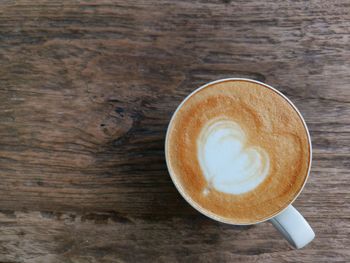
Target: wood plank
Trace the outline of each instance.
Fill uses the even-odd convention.
[[[220,224],[201,216],[175,218],[164,220],[153,220],[127,219],[112,213],[89,213],[85,214],[42,212],[9,212],[0,213],[1,223],[1,232],[0,249],[7,254],[1,256],[1,261],[18,262],[155,262],[234,262],[238,261],[251,262],[346,262],[350,255],[348,248],[350,244],[348,223],[340,219],[328,218],[323,215],[310,219],[311,224],[315,227],[319,235],[305,250],[294,250],[279,235],[270,223],[262,223],[256,226],[232,226]],[[308,212],[302,210],[308,216]]]

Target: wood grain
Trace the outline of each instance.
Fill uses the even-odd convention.
[[[350,183],[349,179],[350,157],[350,6],[348,1],[143,1],[1,1],[0,9],[0,262],[282,262],[350,262]],[[248,227],[236,227],[220,224],[205,218],[192,209],[179,195],[170,180],[166,168],[163,151],[165,131],[171,115],[181,100],[195,88],[209,81],[227,77],[247,77],[262,81],[277,88],[290,98],[302,112],[310,129],[314,151],[312,172],[307,185],[295,204],[314,228],[317,236],[313,243],[301,250],[292,250],[268,222]]]

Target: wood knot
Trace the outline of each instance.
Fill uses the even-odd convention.
[[[109,140],[117,140],[127,134],[130,129],[132,128],[134,120],[133,119],[130,113],[125,109],[121,107],[116,107],[111,111],[110,111],[108,115],[100,124],[100,129],[103,134],[103,136]]]

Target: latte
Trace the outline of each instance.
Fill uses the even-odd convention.
[[[274,90],[262,84],[247,80],[234,79],[212,83],[196,91],[181,104],[169,124],[166,142],[166,157],[169,171],[174,182],[184,196],[195,208],[212,217],[221,221],[236,224],[253,224],[269,218],[281,211],[296,197],[301,190],[307,177],[310,163],[310,148],[309,137],[304,123],[299,114],[287,99]]]

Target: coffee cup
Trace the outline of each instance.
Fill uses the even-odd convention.
[[[235,225],[250,225],[270,221],[293,247],[302,248],[314,239],[315,233],[304,218],[292,205],[303,189],[310,173],[312,154],[310,134],[301,113],[287,97],[271,86],[255,80],[239,78],[229,78],[211,82],[200,87],[187,96],[178,107],[171,118],[166,135],[165,146],[166,161],[170,176],[179,192],[190,205],[206,216],[220,222]]]

